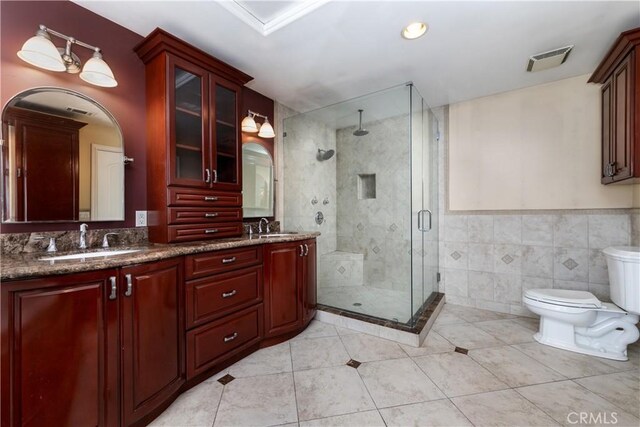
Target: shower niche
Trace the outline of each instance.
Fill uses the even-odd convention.
[[[409,83],[284,119],[284,158],[283,225],[285,229],[321,231],[318,241],[318,303],[341,310],[406,324],[413,322],[416,314],[437,294],[438,248],[437,175],[435,133],[437,122],[415,87]],[[324,222],[318,224],[314,219],[317,210],[309,201],[319,194],[333,202],[323,206]],[[417,229],[417,214],[426,209],[433,213],[433,227],[427,231]]]

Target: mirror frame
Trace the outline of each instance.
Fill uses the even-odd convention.
[[[272,181],[273,187],[273,213],[271,216],[263,217],[271,221],[275,221],[276,213],[276,206],[277,178],[276,169],[275,158],[273,150],[273,144],[269,145],[258,138],[244,139],[243,137],[242,150],[240,151],[244,150],[244,146],[251,143],[259,145],[266,151],[271,159],[272,165],[273,177]],[[254,222],[259,221],[262,217],[244,217],[244,206],[243,207],[243,222]],[[244,162],[244,155],[241,161]],[[243,205],[244,205],[244,195],[243,197]],[[244,163],[243,166],[244,169]]]
[[[4,120],[5,111],[16,98],[21,97],[25,92],[36,93],[50,91],[62,92],[71,95],[76,96],[96,105],[102,110],[115,126],[122,142],[123,157],[125,154],[125,141],[121,126],[115,117],[103,104],[88,96],[76,90],[53,86],[37,86],[22,90],[11,97],[7,101],[2,107],[0,115],[0,168],[4,169],[4,163],[7,153],[8,148],[5,144],[5,137],[8,133],[7,124]],[[93,223],[116,222],[122,222],[126,221],[126,208],[125,204],[126,196],[126,178],[123,176],[123,218],[116,220],[65,220],[21,221],[12,222],[4,220],[8,207],[5,173],[0,173],[0,223],[3,227],[7,226],[37,224],[50,224],[81,223],[86,222]],[[123,174],[127,171],[123,168]]]

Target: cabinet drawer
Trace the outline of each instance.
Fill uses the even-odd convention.
[[[263,275],[262,266],[257,266],[222,274],[211,276],[187,282],[186,288],[187,320],[187,329],[200,325],[238,310],[262,301]]]
[[[262,336],[262,305],[257,305],[187,332],[187,347],[186,351],[187,363],[187,378],[189,379],[210,368],[230,357],[258,343]]]
[[[168,194],[169,206],[196,206],[209,207],[213,206],[218,207],[242,207],[242,194],[234,192],[217,192],[209,190],[204,190],[180,188],[168,188]]]
[[[204,207],[200,208],[192,207],[188,208],[169,208],[168,210],[169,224],[176,224],[210,223],[227,222],[242,222],[242,208],[228,208]]]
[[[251,266],[262,262],[262,246],[253,246],[251,247],[211,252],[201,254],[189,255],[185,258],[185,274],[187,279],[195,278],[218,273],[226,272],[240,268]]]
[[[241,235],[243,226],[242,223],[222,223],[218,224],[207,224],[185,225],[178,225],[168,226],[168,234],[170,242],[182,242],[202,240],[227,237],[235,237]]]

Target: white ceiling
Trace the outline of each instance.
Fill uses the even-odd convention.
[[[250,87],[299,111],[306,111],[412,80],[431,107],[442,105],[592,72],[620,32],[640,26],[640,1],[511,2],[351,1],[330,1],[265,36],[215,1],[107,1],[75,0],[80,5],[144,36],[159,26],[255,77]],[[567,62],[560,67],[535,73],[527,73],[525,69],[529,55],[568,45],[576,45]],[[292,6],[290,2],[266,2],[243,1],[243,6],[262,19],[273,20]],[[412,42],[399,37],[402,27],[415,20],[426,21],[430,28],[425,36]]]

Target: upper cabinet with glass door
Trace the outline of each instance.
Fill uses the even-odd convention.
[[[134,49],[145,64],[146,71],[147,121],[148,149],[147,154],[148,186],[147,204],[150,216],[149,237],[151,241],[161,243],[189,241],[236,236],[242,234],[242,202],[240,128],[238,120],[240,115],[240,97],[242,86],[252,79],[248,75],[157,28]]]

